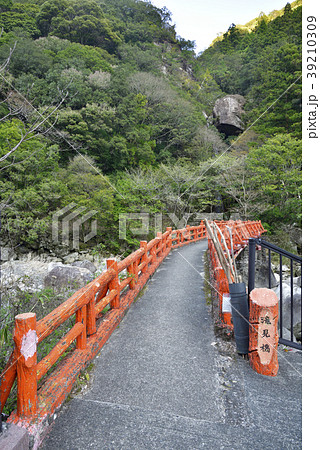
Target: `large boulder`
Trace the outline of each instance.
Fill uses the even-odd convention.
[[[227,136],[240,134],[244,129],[244,125],[240,117],[244,114],[243,106],[245,102],[245,98],[240,95],[236,94],[234,95],[228,95],[217,100],[215,103],[213,111],[213,116],[216,120],[216,126],[219,132],[223,133]]]
[[[94,277],[91,271],[85,268],[75,266],[67,265],[57,265],[48,273],[44,279],[44,286],[53,288],[59,291],[66,289],[78,289],[82,287],[92,280]]]
[[[90,272],[94,273],[97,271],[97,267],[90,261],[86,259],[81,261],[76,261],[71,264],[73,266],[79,267],[81,268],[85,268],[89,270]]]
[[[301,312],[302,308],[301,287],[295,283],[293,286],[292,308],[293,310],[293,331],[297,339],[301,339]],[[289,330],[291,330],[291,285],[283,281],[282,286],[282,306],[283,326]],[[279,300],[280,298],[280,284],[274,290]],[[280,304],[279,306],[279,313],[280,311]]]
[[[53,287],[59,289],[76,287],[75,288],[81,287],[93,279],[97,269],[96,265],[88,260],[76,261],[67,265],[57,260],[48,262],[40,258],[34,260],[28,257],[23,260],[14,260],[4,262],[1,266],[1,272],[0,287],[3,291],[10,290],[11,292],[16,290],[33,293],[41,291],[45,287]],[[105,259],[101,264],[101,271],[106,267]]]
[[[269,288],[269,275],[270,275],[270,280],[271,288],[272,288],[276,287],[278,283],[275,275],[273,271],[271,269],[270,274],[269,274],[269,267],[268,267],[260,262],[260,264],[257,264],[256,270],[255,281],[255,287],[257,288],[261,288],[265,287]]]
[[[265,255],[260,251],[256,252],[255,271],[255,288],[269,288],[269,271],[268,262]],[[237,267],[239,272],[242,277],[243,281],[248,285],[248,266],[249,268],[248,248],[241,253],[237,259]],[[271,288],[277,287],[278,283],[277,279],[278,275],[271,269],[271,278],[270,280],[271,284]]]

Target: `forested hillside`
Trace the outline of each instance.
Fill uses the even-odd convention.
[[[0,126],[0,174],[2,217],[1,239],[4,245],[23,251],[57,252],[52,237],[52,218],[56,212],[71,204],[83,209],[82,214],[94,209],[98,225],[97,235],[87,243],[81,242],[81,247],[104,248],[112,252],[121,252],[138,241],[128,232],[126,240],[119,240],[119,214],[144,212],[163,215],[163,226],[172,226],[168,214],[193,221],[198,213],[223,212],[226,218],[235,211],[244,219],[261,219],[273,235],[301,226],[301,50],[301,6],[292,10],[288,3],[282,15],[272,20],[262,16],[253,32],[232,25],[222,38],[198,57],[194,51],[194,43],[177,35],[168,10],[154,7],[151,3],[132,0],[0,0],[0,26],[3,30],[0,40],[1,119]],[[239,136],[225,136],[216,129],[212,112],[216,100],[227,94],[241,94],[246,98],[244,119],[247,130]],[[91,226],[87,221],[83,226],[83,237]]]
[[[256,123],[255,130],[263,136],[273,135],[279,133],[289,133],[295,137],[301,138],[301,43],[302,39],[301,20],[302,10],[301,6],[292,10],[289,3],[284,9],[284,14],[271,20],[263,14],[258,20],[254,32],[249,32],[232,24],[227,32],[223,35],[223,39],[207,49],[199,58],[196,72],[198,78],[212,78],[224,92],[232,94],[240,94],[246,97],[247,121],[248,125],[258,118],[261,113],[280,97],[270,112],[264,116],[263,120]]]

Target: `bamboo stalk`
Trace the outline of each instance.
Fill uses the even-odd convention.
[[[222,260],[224,264],[222,267],[224,267],[224,270],[228,279],[229,284],[230,283],[234,282],[234,279],[232,271],[231,266],[228,261],[228,259],[225,254],[221,244],[218,237],[216,228],[213,229],[213,230],[217,246],[217,247],[219,250],[221,256],[221,260]]]
[[[225,249],[225,253],[227,254],[227,259],[231,272],[235,282],[236,277],[231,258],[229,249],[228,249],[225,238],[223,234],[220,229],[216,223],[214,223],[215,228],[217,229],[221,237],[221,240],[223,244]]]
[[[210,225],[209,224],[207,219],[205,219],[205,222],[207,229],[208,234],[212,241],[216,251],[220,264],[223,269],[225,273],[229,283],[233,282],[229,265],[228,264],[222,249],[221,245],[218,240],[217,238],[216,231],[212,229]]]
[[[240,281],[237,270],[236,265],[234,253],[233,242],[233,236],[231,228],[227,226],[226,228],[228,229],[230,237],[230,242],[232,257],[234,267],[235,275],[235,282],[240,282]]]

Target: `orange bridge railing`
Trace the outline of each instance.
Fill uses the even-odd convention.
[[[87,285],[76,292],[67,300],[38,322],[34,313],[16,315],[14,337],[15,348],[1,376],[0,396],[2,411],[16,378],[17,380],[17,408],[7,421],[26,427],[36,440],[47,420],[62,403],[70,392],[79,374],[100,350],[113,331],[118,325],[129,307],[150,277],[172,249],[206,238],[206,228],[202,221],[199,226],[190,226],[177,230],[167,229],[165,233],[158,233],[156,238],[148,242],[140,241],[140,248],[119,262],[111,259],[107,260],[107,270]],[[74,317],[74,325],[67,333],[41,361],[37,362],[37,345],[45,339],[71,317]],[[52,373],[47,373],[62,355],[63,357]],[[64,355],[65,351],[75,342],[75,349]],[[109,305],[110,309],[104,313],[105,308]]]
[[[107,260],[107,270],[87,285],[76,292],[68,299],[42,319],[37,321],[34,312],[16,315],[14,337],[15,348],[1,376],[0,396],[2,409],[8,397],[14,382],[17,378],[17,408],[8,419],[8,423],[14,423],[27,429],[32,436],[35,442],[39,441],[41,432],[50,418],[68,396],[79,374],[97,354],[120,322],[128,309],[148,280],[171,250],[205,238],[207,233],[205,224],[201,221],[199,226],[187,226],[183,229],[173,230],[168,227],[165,233],[158,233],[156,238],[150,241],[140,241],[140,248],[119,262],[113,259]],[[234,251],[239,252],[247,243],[249,237],[256,237],[264,231],[260,222],[221,222],[217,222],[230,246],[230,236],[225,227],[232,226]],[[41,361],[37,362],[37,345],[45,339],[72,316],[75,323],[67,333]],[[212,243],[208,241],[211,263],[211,271],[215,280],[216,288],[219,293],[227,292],[228,285],[225,281],[225,277],[217,263],[217,259]],[[66,354],[66,350],[75,342],[75,348]],[[58,360],[63,356],[51,373],[49,371]],[[105,309],[109,304],[111,308],[105,313]],[[230,320],[224,315],[225,324]]]

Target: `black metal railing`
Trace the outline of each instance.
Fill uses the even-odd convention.
[[[254,289],[255,285],[256,248],[257,245],[268,250],[268,258],[267,262],[268,266],[268,287],[272,289],[272,253],[279,255],[279,336],[279,343],[301,350],[302,350],[302,344],[298,342],[294,342],[294,279],[294,270],[297,270],[297,265],[300,266],[301,285],[301,310],[300,315],[301,327],[302,325],[302,258],[259,238],[249,238],[249,257],[248,280],[248,295]],[[283,274],[283,258],[289,259],[290,269],[290,297],[289,319],[288,316],[288,312],[284,311],[283,296],[283,283],[284,279]],[[290,339],[286,339],[283,337],[284,325],[284,321],[290,324]],[[302,328],[301,330],[301,343],[302,341]]]

